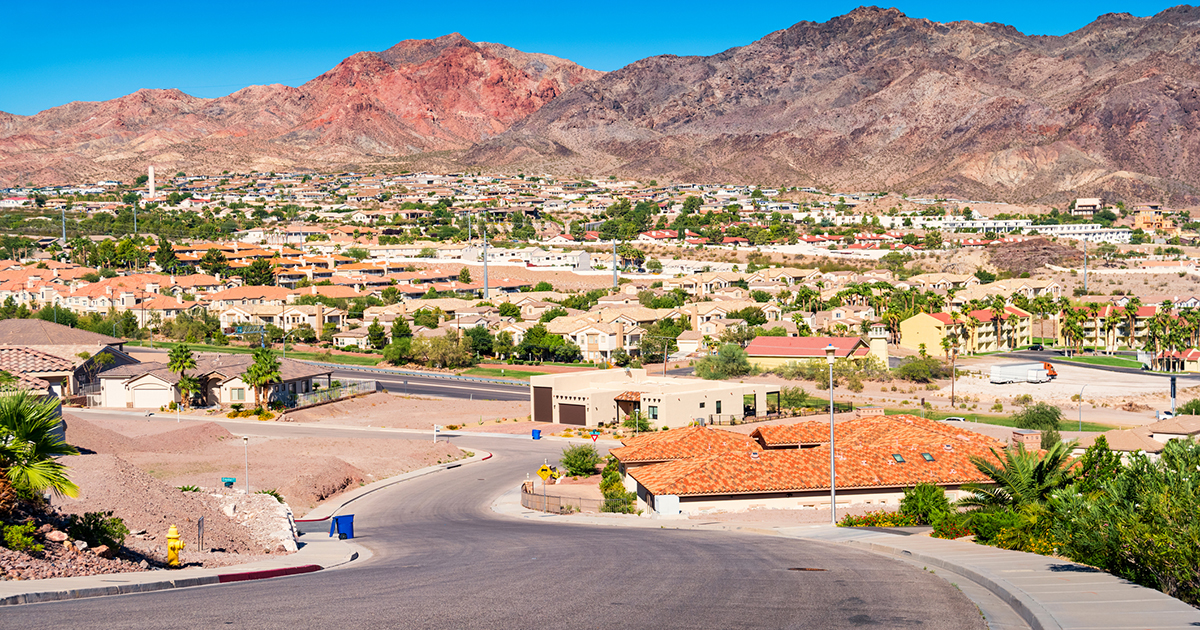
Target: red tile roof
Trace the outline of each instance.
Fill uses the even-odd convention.
[[[749,356],[775,356],[805,358],[825,358],[825,347],[831,344],[835,347],[835,357],[864,356],[870,351],[859,337],[772,337],[760,336],[752,340],[745,350]]]
[[[839,446],[857,444],[867,446],[887,443],[898,444],[971,444],[986,448],[1004,446],[992,438],[975,432],[950,426],[940,422],[907,414],[885,416],[869,416],[845,421],[835,424],[835,437]],[[756,429],[750,435],[767,449],[827,444],[829,439],[828,423],[820,419],[787,425],[766,425]]]
[[[702,427],[688,427],[657,433],[653,433],[623,440],[623,446],[610,450],[611,454],[623,463],[661,462],[735,450],[744,452],[761,450],[761,446],[749,436],[724,430]]]

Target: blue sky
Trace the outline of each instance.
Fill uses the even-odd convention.
[[[752,41],[803,20],[820,22],[848,12],[860,4],[840,1],[640,2],[626,0],[592,3],[534,1],[509,3],[475,1],[408,3],[367,0],[345,3],[296,0],[289,2],[105,2],[64,0],[57,2],[12,2],[5,9],[5,41],[0,47],[0,111],[26,115],[75,100],[107,100],[144,88],[177,88],[196,96],[217,97],[252,84],[281,83],[296,86],[322,73],[356,51],[385,49],[403,39],[430,38],[457,31],[472,40],[502,43],[521,50],[553,54],[595,69],[612,70],[638,59],[656,54],[711,54]],[[971,3],[930,0],[886,4],[911,16],[943,22],[958,20],[1010,23],[1026,34],[1059,35],[1076,30],[1105,12],[1126,12],[1140,16],[1151,15],[1178,3],[1131,0],[1126,2],[1094,1]]]

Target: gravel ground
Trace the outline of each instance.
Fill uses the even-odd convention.
[[[488,427],[493,427],[495,419],[510,422],[515,419],[526,420],[530,413],[529,402],[487,401],[466,402],[462,400],[409,396],[381,392],[291,413],[286,416],[289,422],[321,422],[353,426],[387,427],[431,430],[433,424],[478,427],[481,420]]]

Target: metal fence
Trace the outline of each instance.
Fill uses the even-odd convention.
[[[710,414],[706,424],[713,425],[736,425],[753,423],[779,419],[783,418],[802,417],[828,414],[829,410],[828,403],[820,407],[807,407],[787,408],[777,411],[773,411],[764,415],[754,416],[743,416],[735,414]],[[834,402],[834,413],[845,413],[853,410],[853,404]]]
[[[288,394],[283,398],[283,402],[290,408],[301,407],[338,400],[358,395],[377,391],[378,387],[377,380],[361,380],[341,379],[334,382],[335,386],[306,393]]]
[[[86,397],[86,406],[91,407],[97,407],[101,405],[101,387],[99,382],[80,385],[77,389],[76,397]]]
[[[586,499],[574,497],[567,497],[548,494],[544,495],[535,488],[535,482],[526,482],[522,484],[521,502],[522,506],[529,509],[558,514],[566,514],[580,512],[600,512],[604,499]]]

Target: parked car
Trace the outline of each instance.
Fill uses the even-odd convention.
[[[1157,420],[1164,420],[1171,419],[1176,415],[1170,411],[1157,411],[1155,416]]]
[[[966,422],[966,419],[963,417],[950,416],[952,417],[947,417],[942,419],[943,422]]]
[[[1033,351],[1039,351],[1039,352],[1044,350],[1044,346],[1041,344],[1034,344],[1030,346],[1030,350]]]

